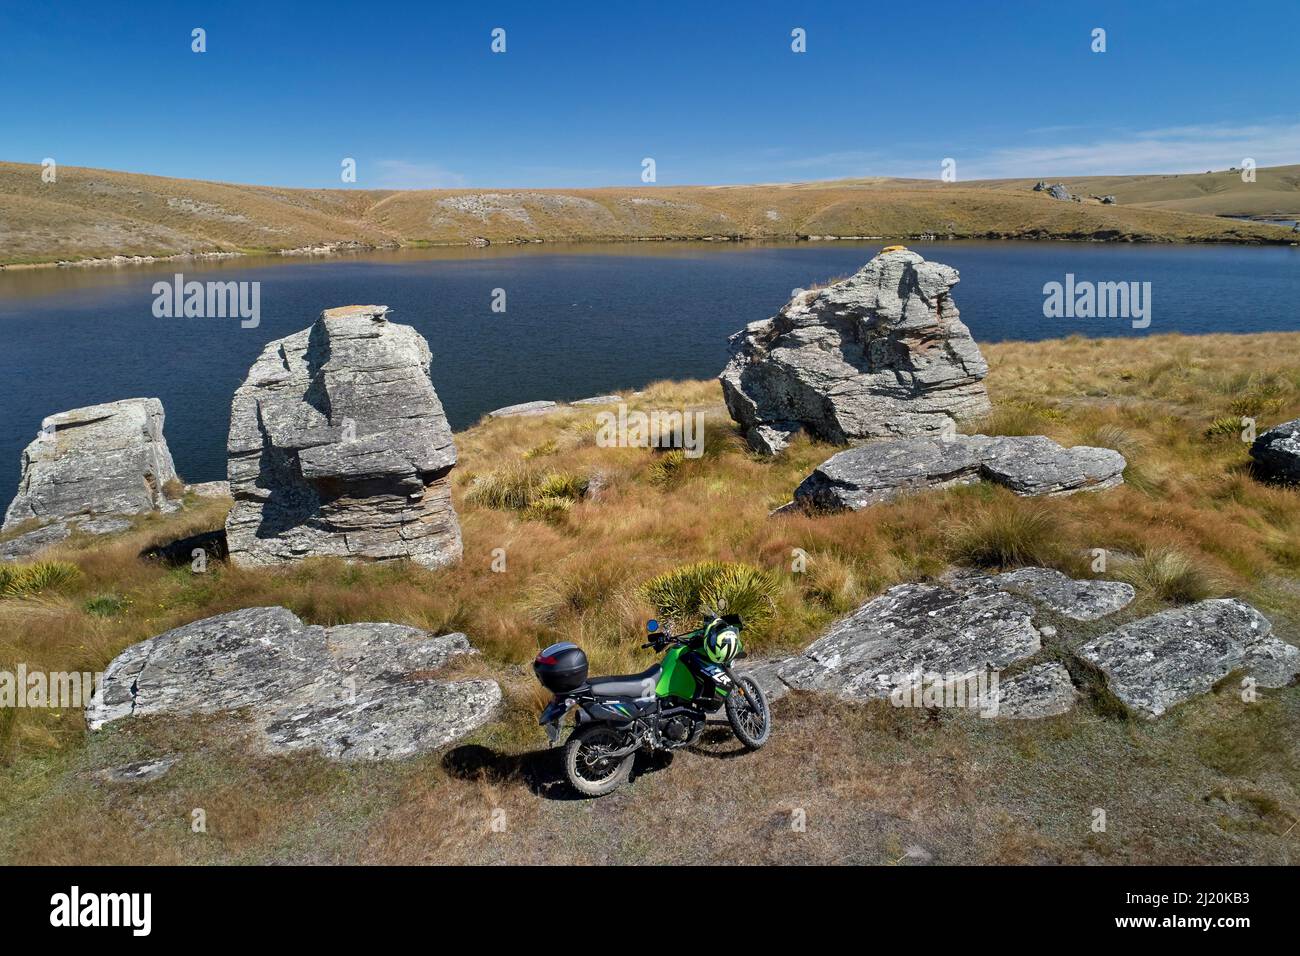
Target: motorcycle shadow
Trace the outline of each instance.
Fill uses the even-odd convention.
[[[471,744],[453,748],[443,758],[442,767],[453,778],[468,781],[480,781],[496,784],[520,783],[535,795],[544,799],[565,801],[589,799],[572,788],[566,779],[563,768],[563,748],[557,747],[517,754],[502,753],[485,746]],[[664,769],[671,764],[672,754],[650,754],[638,752],[633,765],[632,779]]]
[[[700,738],[694,745],[687,748],[690,753],[703,757],[720,760],[729,760],[747,755],[751,752],[737,740],[729,724],[725,721],[710,721]],[[732,745],[726,749],[721,748],[728,744]]]

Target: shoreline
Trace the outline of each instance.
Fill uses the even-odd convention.
[[[494,246],[599,244],[606,245],[645,243],[759,243],[776,244],[830,242],[943,242],[984,241],[1094,243],[1118,245],[1161,245],[1300,246],[1300,239],[1289,233],[1273,238],[1229,239],[1184,238],[1169,240],[1136,237],[1120,238],[1080,234],[1061,234],[1033,236],[996,232],[976,235],[946,235],[924,234],[903,236],[869,235],[816,235],[796,234],[787,237],[732,235],[605,237],[552,239],[532,238],[493,240],[477,238],[461,242],[420,242],[373,244],[346,241],[274,250],[236,251],[215,250],[159,256],[131,254],[29,263],[0,263],[0,272],[69,268],[113,268],[174,262],[197,262],[259,257],[316,258],[340,258],[344,255],[429,249],[484,249]]]

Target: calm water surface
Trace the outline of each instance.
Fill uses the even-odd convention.
[[[728,336],[749,322],[772,315],[797,287],[853,273],[883,244],[832,242],[789,245],[650,243],[414,251],[304,261],[274,257],[140,267],[56,269],[0,273],[0,506],[13,494],[21,449],[35,436],[43,417],[60,410],[129,397],[157,396],[165,403],[167,439],[181,474],[190,482],[225,478],[224,450],[231,396],[265,343],[308,326],[323,308],[354,303],[388,304],[394,321],[411,324],[429,340],[433,354],[432,378],[454,429],[463,429],[492,408],[535,399],[567,400],[636,387],[658,379],[714,377],[726,362]],[[977,341],[1034,340],[1076,334],[1095,336],[1300,330],[1300,250],[1294,247],[1146,246],[1060,243],[915,243],[925,257],[950,264],[962,273],[953,295]],[[261,282],[261,323],[245,330],[236,319],[158,319],[152,315],[152,284],[181,270],[187,280],[255,280]],[[1042,287],[1068,273],[1080,280],[1152,282],[1152,322],[1144,331],[1118,319],[1044,319]],[[506,313],[491,311],[493,289],[506,290]]]

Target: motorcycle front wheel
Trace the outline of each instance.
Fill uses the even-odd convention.
[[[603,796],[615,790],[629,779],[635,753],[612,758],[610,754],[627,746],[630,742],[628,735],[603,724],[590,724],[575,730],[567,740],[564,750],[564,761],[566,776],[570,785],[581,794],[591,797]]]
[[[767,742],[771,729],[771,716],[767,700],[761,688],[752,678],[745,676],[736,680],[736,687],[727,698],[725,707],[728,720],[736,736],[747,749],[758,750]]]

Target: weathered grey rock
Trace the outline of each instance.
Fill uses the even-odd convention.
[[[1046,187],[1046,191],[1053,199],[1068,201],[1074,198],[1067,188],[1062,183],[1057,183]]]
[[[1017,675],[999,681],[994,716],[1005,719],[1037,719],[1064,714],[1073,708],[1078,697],[1067,669],[1058,662],[1049,662],[1031,667]]]
[[[903,250],[878,254],[852,277],[820,290],[797,293],[773,318],[753,323],[730,339],[731,359],[720,376],[728,409],[755,449],[775,455],[800,429],[837,444],[870,439],[940,433],[956,422],[988,413],[989,405],[983,382],[988,367],[959,315],[950,293],[959,276],[950,266],[927,262],[918,254]]]
[[[1033,191],[1044,191],[1047,189],[1047,185],[1042,179],[1036,182],[1033,188]]]
[[[104,769],[96,772],[96,776],[105,781],[117,783],[138,783],[151,782],[165,775],[179,760],[179,756],[167,755],[162,757],[137,761],[120,766]]]
[[[1300,418],[1274,426],[1258,436],[1249,451],[1259,472],[1268,479],[1292,483],[1300,482]]]
[[[3,530],[10,530],[27,522],[78,524],[88,533],[101,533],[105,525],[95,525],[94,520],[159,511],[171,511],[178,506],[164,494],[164,487],[178,478],[163,434],[164,410],[157,398],[137,398],[70,410],[45,418],[40,435],[23,451],[18,492],[6,510]]]
[[[1019,495],[1067,495],[1082,490],[1100,490],[1122,484],[1125,458],[1113,450],[1078,446],[1066,449],[1044,436],[1002,437],[959,435],[948,439],[929,437],[867,443],[838,453],[825,461],[799,485],[794,494],[796,504],[825,510],[858,509],[919,491],[968,484],[987,479],[1004,485]]]
[[[1101,196],[1100,201],[1101,203],[1110,205],[1112,204],[1116,204],[1117,201],[1114,195]]]
[[[231,497],[231,491],[229,481],[211,481],[207,482],[185,485],[184,490],[187,494],[191,493],[200,497]]]
[[[578,406],[615,404],[623,401],[622,397],[618,395],[600,395],[573,401],[569,405]]]
[[[850,701],[889,697],[895,689],[913,687],[928,673],[953,678],[999,670],[1041,650],[1040,637],[1032,622],[1033,607],[1004,592],[964,593],[939,584],[905,584],[894,587],[835,624],[800,656],[787,661],[776,672],[780,680],[792,688],[825,692]]]
[[[1074,579],[1054,569],[1038,568],[1021,568],[1011,571],[989,576],[983,579],[989,587],[1030,598],[1059,614],[1077,621],[1091,621],[1124,609],[1135,597],[1135,588],[1128,583],[1100,580]]]
[[[249,717],[260,747],[271,754],[313,749],[333,759],[351,760],[399,758],[440,748],[488,721],[502,699],[498,684],[489,680],[445,681],[428,673],[472,651],[463,633],[434,637],[419,629],[393,624],[351,624],[328,628],[305,624],[284,607],[248,608],[185,625],[131,646],[110,663],[85,712],[92,731],[123,718],[156,715],[188,715],[240,710]]]
[[[456,449],[443,409],[429,378],[431,355],[426,341],[411,327],[387,322],[385,306],[352,306],[326,310],[311,328],[268,344],[233,397],[227,471],[235,503],[225,523],[231,562],[246,566],[272,565],[315,555],[374,560],[406,558],[431,568],[457,561],[463,552],[459,524],[451,500],[449,474],[456,461]]]
[[[1264,687],[1284,686],[1300,672],[1300,650],[1272,636],[1271,622],[1251,606],[1235,599],[1214,599],[1150,615],[1099,637],[1079,648],[1079,655],[1103,671],[1112,690],[1127,706],[1150,718],[1158,717],[1177,704],[1210,690],[1214,684],[1235,670],[1242,670]]]
[[[16,536],[0,543],[0,560],[13,561],[33,556],[45,549],[68,538],[72,532],[68,523],[53,523],[37,527],[32,530]]]
[[[780,678],[781,669],[795,659],[791,657],[766,659],[753,659],[742,661],[733,668],[736,673],[751,677],[762,689],[769,702],[773,702],[788,694],[791,687]]]
[[[559,410],[560,406],[554,401],[539,400],[511,405],[488,412],[489,418],[496,418],[543,415]]]

